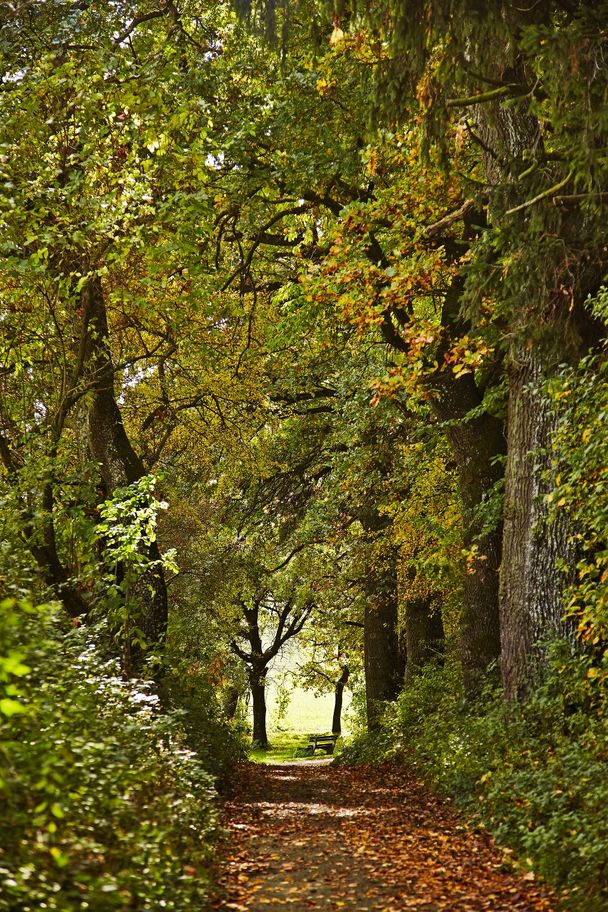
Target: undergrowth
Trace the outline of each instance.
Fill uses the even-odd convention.
[[[162,709],[151,685],[143,680],[124,681],[115,662],[105,657],[92,628],[69,629],[58,605],[35,607],[15,600],[3,602],[0,630],[0,910],[23,912],[45,909],[54,912],[136,910],[178,910],[203,907],[209,885],[208,869],[216,826],[215,789],[208,758],[191,749],[184,723],[190,722],[190,712]],[[208,718],[207,737],[217,737]]]
[[[489,690],[474,708],[464,702],[459,670],[451,665],[443,669],[429,667],[385,712],[380,732],[361,736],[342,753],[341,762],[362,762],[404,755],[439,792],[451,796],[468,815],[483,823],[502,845],[510,847],[524,864],[562,891],[568,911],[603,912],[608,906],[608,733],[604,670],[590,657],[572,656],[568,644],[558,643],[551,646],[549,674],[521,707],[506,706],[499,690]]]

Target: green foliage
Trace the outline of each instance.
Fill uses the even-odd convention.
[[[149,567],[149,558],[144,549],[156,540],[158,510],[166,510],[168,505],[165,501],[159,501],[154,496],[156,481],[155,476],[147,475],[125,488],[119,488],[114,491],[111,499],[105,501],[100,508],[101,521],[97,526],[97,532],[103,540],[114,567],[120,563],[137,573]]]
[[[139,603],[142,599],[142,593],[137,591],[137,584],[147,573],[162,569],[177,572],[174,548],[157,558],[151,557],[150,546],[157,541],[157,525],[159,510],[167,510],[168,502],[159,500],[154,495],[157,479],[152,475],[145,475],[127,487],[115,489],[111,498],[103,502],[99,508],[100,521],[96,526],[96,534],[103,549],[103,559],[99,568],[103,593],[102,600],[103,614],[109,619],[115,641],[119,642],[128,636],[130,643],[139,643],[144,649],[147,645],[143,631],[139,629],[137,623]]]
[[[554,513],[566,512],[572,529],[572,545],[579,558],[576,567],[576,576],[568,591],[568,611],[578,619],[578,630],[584,641],[598,648],[605,645],[608,638],[608,440],[606,433],[606,421],[608,417],[608,364],[605,351],[598,355],[585,357],[575,369],[566,370],[551,383],[549,391],[555,406],[558,422],[553,441],[553,489],[548,496]],[[599,315],[607,310],[608,292],[604,289],[594,303]]]
[[[282,60],[239,29],[228,5],[186,0],[151,8],[123,0],[9,5],[0,41],[0,234],[0,507],[0,581],[12,595],[53,591],[90,609],[98,629],[63,631],[55,612],[6,602],[0,644],[0,756],[8,816],[0,817],[5,908],[176,908],[199,902],[212,818],[209,770],[218,776],[241,751],[240,731],[223,717],[223,698],[245,687],[233,656],[255,628],[260,641],[311,615],[309,676],[331,687],[343,661],[361,667],[361,613],[396,560],[400,599],[431,595],[445,611],[449,637],[456,631],[465,560],[473,570],[484,536],[502,524],[501,482],[490,483],[464,517],[446,434],[452,440],[477,417],[505,415],[507,354],[544,344],[550,371],[575,348],[560,332],[576,325],[581,298],[605,276],[606,159],[605,3],[590,4],[401,3],[341,4],[335,19],[304,2],[283,35]],[[506,710],[495,693],[473,711],[464,706],[457,669],[429,670],[388,710],[380,737],[352,747],[351,757],[409,750],[425,773],[475,812],[545,875],[573,890],[573,903],[602,906],[606,836],[598,810],[605,802],[604,666],[599,651],[608,633],[606,364],[596,356],[556,381],[555,510],[568,512],[580,557],[570,603],[595,660],[555,656],[550,677],[521,711]],[[155,553],[157,502],[150,474],[100,505],[98,466],[85,465],[92,439],[87,414],[101,376],[88,350],[102,340],[126,432],[150,472],[162,464],[177,498],[161,534],[180,549],[180,571],[172,586],[163,700],[172,710],[162,715],[148,684],[123,682],[98,644],[116,638],[147,645],[136,614],[160,565]],[[91,337],[86,290],[94,276],[102,286],[108,339]],[[383,107],[414,115],[394,129],[369,130],[375,85],[383,87]],[[469,381],[474,393],[465,409],[437,409]],[[606,322],[606,294],[596,300],[596,313]],[[324,17],[324,47],[311,35]]]
[[[22,617],[25,613],[33,612],[32,608],[24,603],[19,603],[9,598],[0,603],[0,609],[7,634],[3,648],[0,652],[0,715],[9,718],[18,713],[24,713],[28,711],[23,688],[19,686],[20,680],[30,674],[31,669],[25,662],[26,654],[19,642],[17,634],[21,625]]]
[[[2,604],[3,620],[0,636],[0,909],[12,912],[44,908],[64,912],[73,910],[180,909],[203,902],[208,884],[207,868],[215,822],[213,779],[187,745],[179,714],[161,712],[158,699],[145,682],[121,680],[115,663],[104,658],[92,633],[83,628],[67,633],[57,606],[34,607],[12,600]]]
[[[169,666],[164,683],[168,700],[176,708],[187,737],[187,743],[195,752],[204,768],[221,780],[234,762],[245,758],[244,737],[244,725],[240,719],[228,720],[220,703],[221,689],[215,680],[208,664],[189,661],[183,657],[174,664],[168,657]]]
[[[227,717],[223,703],[226,690],[234,686],[241,691],[245,686],[233,666],[237,663],[204,612],[196,613],[176,606],[170,624],[164,658],[164,670],[162,684],[162,694],[167,703],[178,710],[182,724],[186,732],[188,745],[194,750],[205,768],[221,779],[228,773],[232,764],[246,756],[244,741],[244,725],[238,714],[233,720]]]
[[[459,669],[452,663],[441,669],[430,667],[386,711],[379,735],[361,737],[345,750],[342,758],[348,762],[377,760],[392,756],[406,756],[439,791],[455,798],[467,814],[484,823],[503,845],[510,847],[540,875],[563,890],[569,910],[602,911],[608,900],[608,824],[604,813],[608,796],[608,731],[605,723],[608,695],[591,657],[573,655],[569,644],[559,642],[549,647],[549,674],[522,707],[506,706],[499,691],[488,691],[476,706],[464,703]]]

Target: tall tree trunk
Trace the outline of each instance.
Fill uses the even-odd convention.
[[[268,749],[269,745],[268,741],[266,725],[266,696],[265,692],[266,684],[266,668],[251,667],[250,672],[250,686],[252,697],[253,721],[253,731],[252,738],[253,744],[264,750]]]
[[[540,348],[534,347],[521,354],[520,362],[511,368],[508,422],[509,457],[506,476],[503,561],[500,580],[500,598],[502,641],[502,671],[505,693],[509,699],[523,699],[540,652],[537,640],[571,633],[571,625],[562,620],[563,606],[562,594],[564,578],[560,563],[572,565],[574,561],[567,525],[561,517],[549,522],[546,496],[552,486],[546,476],[550,457],[548,449],[555,421],[549,405],[540,388],[544,378]]]
[[[407,600],[405,608],[405,629],[407,656],[407,661],[405,673],[405,684],[409,684],[424,666],[431,663],[443,664],[443,660],[445,648],[445,636],[440,606],[430,594],[430,596]]]
[[[334,708],[332,722],[332,734],[341,735],[341,719],[343,700],[343,694],[344,688],[349,679],[350,673],[348,666],[344,666],[340,677],[336,683],[335,688]]]
[[[471,374],[457,379],[442,374],[436,381],[433,408],[439,420],[450,422],[447,433],[456,464],[463,512],[464,533],[463,542],[465,548],[476,546],[475,558],[470,562],[463,580],[463,599],[460,623],[460,647],[465,693],[470,697],[477,696],[489,666],[500,657],[499,582],[502,532],[500,528],[482,534],[483,521],[480,516],[486,498],[503,473],[500,457],[506,452],[503,421],[486,413],[467,421],[466,415],[481,405],[481,397]]]
[[[88,413],[89,444],[92,457],[99,463],[104,485],[109,496],[117,488],[131,484],[145,475],[145,469],[128,438],[116,398],[114,379],[114,367],[110,350],[107,317],[100,277],[93,277],[82,289],[82,307],[85,324],[85,370],[89,386],[93,394]],[[147,555],[151,564],[138,580],[133,594],[136,605],[135,616],[130,618],[130,623],[142,633],[146,647],[135,644],[129,636],[125,636],[123,662],[126,674],[140,673],[147,649],[163,642],[167,625],[167,591],[158,546],[155,541],[149,547]]]
[[[537,282],[525,287],[527,272],[521,276],[526,300],[509,300],[509,332],[515,340],[510,353],[507,435],[508,439],[502,557],[500,576],[500,605],[503,685],[508,699],[522,699],[540,662],[539,641],[570,631],[562,619],[564,577],[559,565],[573,565],[574,557],[565,518],[548,521],[546,498],[550,486],[545,476],[549,465],[548,450],[555,419],[540,387],[565,362],[574,363],[594,340],[594,328],[581,302],[602,280],[594,265],[576,265],[577,252],[568,260],[568,247],[579,252],[587,233],[577,209],[562,215],[560,226],[564,247],[557,259],[551,253],[551,242],[547,246],[547,257]],[[531,193],[527,185],[513,180],[513,165],[524,161],[529,152],[538,156],[543,150],[540,125],[523,104],[503,106],[480,106],[477,116],[479,131],[488,149],[494,149],[497,154],[486,158],[487,183],[497,185],[490,197],[489,219],[500,227],[506,209],[523,205]],[[519,245],[514,251],[516,261],[530,229],[526,210],[519,214]],[[580,303],[565,302],[563,291],[572,282],[570,292]],[[514,234],[513,215],[509,216],[508,236]],[[537,15],[544,16],[542,4]]]
[[[367,600],[364,613],[364,663],[366,694],[366,711],[368,728],[372,730],[378,727],[383,702],[394,700],[402,688],[405,668],[398,633],[398,610],[397,577],[394,557],[392,556],[390,566],[379,572],[370,572],[367,581]]]
[[[498,573],[500,562],[502,529],[496,529],[483,534],[481,515],[485,499],[502,475],[501,457],[506,451],[503,421],[482,410],[483,397],[471,373],[456,377],[442,366],[427,381],[430,405],[436,418],[446,425],[446,433],[457,468],[463,515],[465,549],[476,545],[476,558],[471,564],[463,582],[463,598],[460,627],[461,655],[465,692],[471,699],[478,694],[487,669],[500,656],[500,632],[498,590]],[[442,316],[442,325],[445,331],[444,340],[437,353],[437,362],[442,364],[452,342],[471,329],[461,314],[462,280],[455,280],[446,295]],[[396,329],[389,317],[381,325],[385,340],[399,351],[409,352],[408,344]],[[474,409],[477,417],[470,417]]]

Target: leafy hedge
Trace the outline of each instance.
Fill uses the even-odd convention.
[[[590,657],[572,656],[566,643],[551,646],[550,671],[546,680],[522,708],[506,707],[499,691],[489,693],[475,711],[464,703],[457,667],[428,668],[386,713],[379,734],[360,737],[342,756],[347,763],[404,754],[438,790],[454,798],[467,813],[482,821],[503,845],[510,847],[543,877],[564,891],[566,909],[602,912],[608,907],[608,698],[597,663]]]
[[[14,600],[3,602],[0,630],[0,910],[27,912],[43,908],[57,912],[89,909],[101,912],[117,909],[160,910],[199,908],[208,888],[208,866],[215,827],[214,780],[197,755],[187,747],[180,712],[159,712],[158,699],[145,681],[123,681],[114,662],[105,660],[91,632],[81,629],[66,632],[62,615],[54,606],[34,607]]]

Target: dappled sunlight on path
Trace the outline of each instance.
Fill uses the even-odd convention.
[[[232,796],[227,803],[225,825],[228,832],[218,876],[222,891],[215,903],[216,912],[261,912],[273,907],[297,912],[309,910],[342,910],[346,912],[483,912],[550,912],[555,908],[547,893],[525,877],[508,872],[504,858],[486,834],[464,830],[450,806],[431,796],[408,771],[394,765],[348,768],[315,762],[310,763],[265,765],[243,764],[239,769]]]

